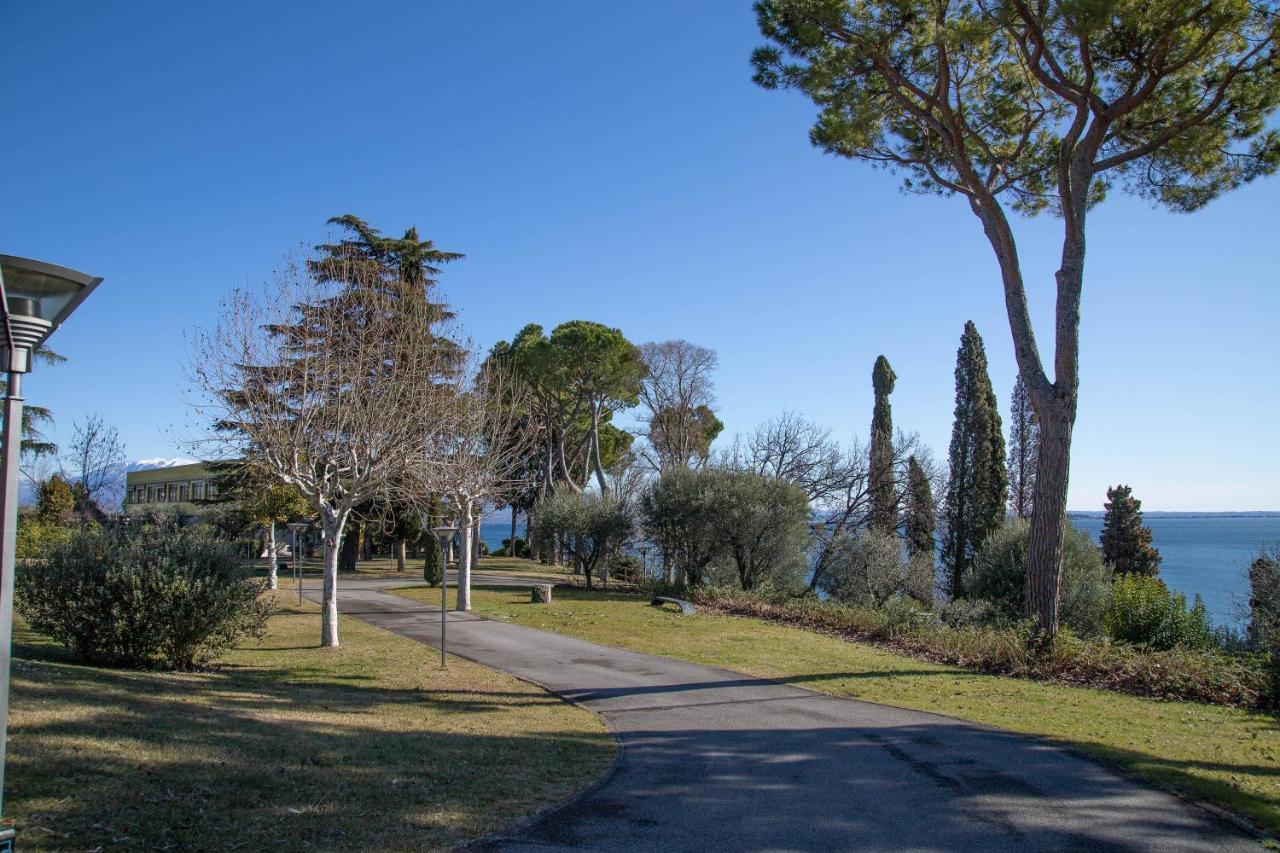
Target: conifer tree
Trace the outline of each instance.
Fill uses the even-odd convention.
[[[908,461],[908,473],[904,515],[904,526],[907,551],[910,556],[925,554],[932,557],[936,547],[935,533],[936,525],[936,508],[928,477],[916,457],[912,455]]]
[[[946,530],[942,558],[950,580],[952,598],[963,596],[964,577],[978,549],[1004,519],[1007,486],[1004,443],[997,403],[987,370],[987,360],[982,339],[971,321],[966,323],[957,355],[955,418],[949,453],[950,475],[945,505]]]
[[[423,576],[426,583],[432,586],[438,585],[442,579],[441,557],[442,553],[438,539],[431,529],[441,524],[442,509],[438,497],[432,496],[429,501],[426,514],[424,536],[422,541],[424,553]]]
[[[885,356],[881,354],[875,361],[872,376],[875,399],[871,431],[870,464],[869,470],[871,507],[868,526],[884,533],[896,533],[898,517],[898,505],[894,479],[893,462],[893,435],[891,406],[888,400],[896,381],[896,376]]]
[[[1159,552],[1152,545],[1152,533],[1149,527],[1144,526],[1140,501],[1132,496],[1132,490],[1127,484],[1108,488],[1101,540],[1104,560],[1116,574],[1137,574],[1152,576],[1158,574],[1161,558]]]
[[[1254,649],[1265,650],[1280,638],[1280,551],[1274,550],[1263,553],[1251,563],[1248,572],[1250,587],[1250,596],[1249,600],[1250,616],[1247,633],[1250,644]]]
[[[1031,402],[1022,379],[1019,375],[1012,391],[1008,454],[1009,512],[1019,518],[1030,518],[1032,514],[1039,447],[1039,429]]]

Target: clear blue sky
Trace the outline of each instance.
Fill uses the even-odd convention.
[[[472,336],[485,346],[534,320],[548,327],[578,317],[618,326],[635,342],[684,337],[719,351],[719,408],[731,434],[786,410],[799,411],[846,437],[869,431],[872,361],[884,352],[897,370],[894,418],[945,456],[951,420],[954,355],[964,320],[973,319],[984,335],[1002,408],[1006,407],[1015,370],[994,260],[971,214],[960,200],[903,196],[889,173],[822,155],[806,142],[813,109],[799,94],[761,91],[750,83],[749,52],[759,41],[748,2],[456,4],[458,3],[6,3],[0,6],[0,98],[3,126],[0,251],[45,259],[104,276],[107,281],[52,342],[71,360],[28,379],[27,398],[54,408],[63,441],[74,420],[96,410],[119,426],[132,458],[177,454],[191,416],[183,401],[184,329],[208,321],[229,288],[263,281],[286,251],[321,240],[328,216],[351,212],[390,232],[413,224],[443,247],[469,256],[446,271],[446,292]],[[1083,312],[1082,389],[1069,506],[1099,509],[1108,483],[1130,482],[1149,510],[1280,510],[1280,396],[1276,392],[1280,178],[1244,189],[1187,218],[1116,196],[1092,216]],[[1044,218],[1018,225],[1027,272],[1045,339],[1059,223]]]

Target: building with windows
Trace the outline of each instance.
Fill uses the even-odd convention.
[[[208,506],[202,502],[215,498],[217,494],[217,487],[209,467],[200,463],[127,472],[124,507],[126,515],[145,505],[171,505],[184,516],[200,515]]]

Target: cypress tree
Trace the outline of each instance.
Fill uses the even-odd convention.
[[[1158,574],[1161,557],[1157,549],[1152,546],[1152,533],[1149,527],[1144,526],[1140,501],[1132,496],[1132,490],[1127,484],[1108,488],[1101,540],[1104,560],[1116,574],[1137,574],[1152,576]]]
[[[870,464],[869,474],[871,507],[868,526],[886,533],[896,533],[898,517],[898,505],[894,481],[892,435],[892,416],[889,396],[894,388],[896,376],[885,356],[881,354],[875,361],[872,376],[875,399],[871,431]]]
[[[936,524],[936,508],[929,480],[914,454],[908,461],[908,473],[904,515],[904,526],[907,550],[910,557],[922,554],[933,556],[936,546],[935,534]]]
[[[433,587],[441,582],[442,575],[441,562],[441,551],[439,541],[432,529],[441,524],[441,509],[439,499],[433,496],[429,502],[425,520],[423,541],[424,553],[423,574],[425,582]]]
[[[1004,519],[1007,486],[1004,443],[997,403],[987,370],[987,360],[982,339],[971,321],[966,323],[957,355],[955,418],[950,446],[950,477],[945,504],[946,532],[943,542],[943,563],[948,573],[952,598],[963,596],[964,578],[978,549]]]
[[[1009,513],[1021,518],[1031,518],[1039,448],[1039,428],[1031,402],[1020,374],[1014,385],[1011,399],[1010,426],[1008,452]]]

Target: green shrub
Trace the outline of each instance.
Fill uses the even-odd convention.
[[[1024,519],[1009,519],[985,541],[978,553],[964,584],[967,597],[989,601],[1001,617],[997,622],[1013,622],[1024,615],[1025,590],[1030,538],[1030,523]],[[1092,636],[1101,633],[1111,591],[1111,573],[1102,560],[1101,553],[1087,534],[1064,519],[1063,579],[1060,601],[1060,616],[1063,623],[1081,636]]]
[[[46,557],[53,549],[69,540],[75,531],[73,527],[40,519],[36,515],[19,518],[16,545],[16,555],[18,559],[40,559]]]
[[[943,606],[939,614],[943,623],[954,628],[996,627],[1009,624],[1009,620],[1005,611],[988,600],[972,598],[961,598],[952,601]]]
[[[1171,591],[1158,579],[1144,575],[1128,574],[1117,577],[1113,583],[1111,602],[1105,620],[1108,635],[1119,641],[1165,650],[1174,648],[1207,649],[1216,646],[1212,625],[1202,601],[1196,595],[1193,606],[1188,609],[1185,595]]]
[[[788,600],[761,597],[736,589],[699,587],[689,594],[699,605],[721,613],[758,618],[874,644],[937,662],[989,673],[1083,685],[1170,700],[1186,700],[1247,707],[1266,705],[1270,690],[1280,691],[1280,647],[1272,657],[1275,669],[1268,671],[1262,655],[1231,656],[1214,649],[1177,648],[1164,650],[1113,642],[1105,637],[1081,638],[1064,629],[1051,643],[1033,643],[1031,623],[1019,622],[1000,627],[954,627],[927,617],[914,618],[899,604],[874,609],[807,597]],[[971,601],[959,608],[983,608],[983,602]],[[950,618],[955,619],[964,611],[957,609]]]
[[[234,547],[195,530],[157,525],[131,530],[119,527],[77,532],[68,541],[52,549],[44,562],[23,567],[15,578],[18,609],[34,629],[52,637],[88,662],[138,668],[189,669],[209,662],[246,634],[261,635],[269,609],[261,581],[251,579],[234,554]]]

